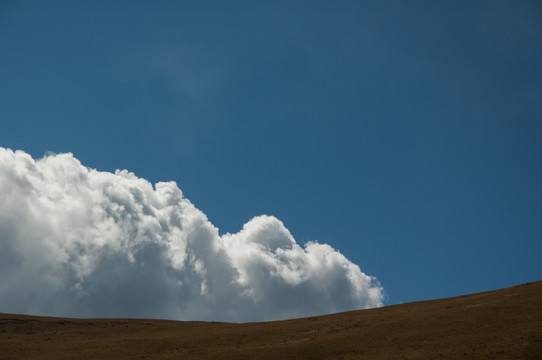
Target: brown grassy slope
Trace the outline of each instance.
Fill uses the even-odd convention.
[[[125,319],[69,319],[0,314],[0,359],[247,359],[506,359],[542,359],[542,281],[505,289],[446,299],[405,304],[375,309],[349,312],[309,318],[274,322],[239,324]]]

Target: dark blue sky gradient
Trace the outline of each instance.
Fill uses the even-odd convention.
[[[542,279],[542,5],[536,1],[344,1],[332,2],[298,1],[185,1],[4,1],[0,3],[0,146],[24,150],[39,158],[46,152],[71,152],[87,166],[110,172],[123,167],[152,182],[173,180],[222,232],[237,232],[251,217],[265,213],[280,218],[300,243],[312,240],[330,244],[383,283],[390,304],[481,291]]]

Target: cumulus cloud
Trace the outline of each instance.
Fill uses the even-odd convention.
[[[30,313],[48,315],[84,317],[148,317],[193,320],[252,321],[288,318],[378,306],[382,305],[383,291],[376,279],[363,273],[358,267],[329,245],[310,242],[300,247],[281,221],[272,216],[257,216],[244,225],[238,233],[220,235],[218,230],[183,194],[174,182],[151,183],[125,170],[118,170],[113,174],[84,167],[72,154],[51,154],[37,160],[24,152],[0,148],[0,312]]]

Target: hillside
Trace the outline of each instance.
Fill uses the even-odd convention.
[[[426,301],[308,318],[274,322],[241,324],[130,319],[69,319],[0,314],[0,359],[247,359],[491,359],[542,359],[542,281],[499,290],[439,300]]]

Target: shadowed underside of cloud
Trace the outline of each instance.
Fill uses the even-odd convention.
[[[359,267],[328,245],[310,242],[301,248],[279,219],[264,215],[252,218],[239,233],[219,235],[218,229],[183,194],[174,182],[150,183],[125,170],[109,173],[86,168],[71,154],[49,155],[36,161],[28,153],[0,148],[0,312],[32,313],[47,315],[84,317],[135,317],[235,321],[254,321],[306,316],[382,305],[383,290],[376,279],[361,272]]]

